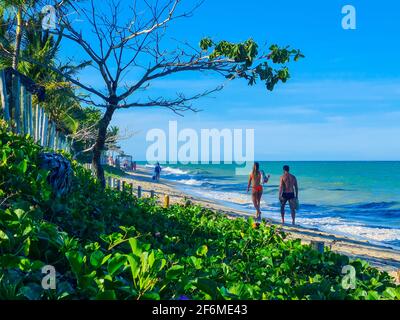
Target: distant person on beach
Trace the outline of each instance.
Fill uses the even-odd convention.
[[[259,220],[261,219],[261,212],[260,205],[261,199],[263,192],[263,188],[262,184],[268,182],[270,176],[269,174],[266,178],[264,171],[260,171],[258,162],[255,162],[253,166],[253,170],[250,174],[248,184],[247,191],[248,193],[251,185],[252,187],[252,199],[254,206],[256,210],[256,219]]]
[[[125,169],[125,171],[129,169],[128,166],[128,161],[126,160],[124,160],[123,165],[122,164],[124,171]]]
[[[113,166],[114,166],[114,160],[112,156],[110,155],[108,158],[108,165]]]
[[[136,161],[133,161],[133,162],[132,166],[134,171],[136,171],[137,167],[137,165]]]
[[[298,187],[297,180],[295,176],[289,173],[290,168],[286,164],[283,168],[283,174],[280,179],[279,195],[279,199],[281,204],[281,212],[282,224],[284,224],[285,208],[286,203],[289,202],[290,210],[291,210],[292,224],[295,225],[295,218],[296,210],[298,206]]]
[[[154,169],[154,174],[153,179],[158,182],[160,178],[160,176],[161,170],[162,170],[160,165],[158,161]]]

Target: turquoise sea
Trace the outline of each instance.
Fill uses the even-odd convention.
[[[368,240],[372,242],[393,246],[400,247],[400,162],[336,162],[332,161],[310,162],[278,162],[260,161],[260,168],[271,175],[270,182],[264,186],[264,193],[262,201],[262,208],[263,216],[276,220],[280,220],[278,196],[279,179],[282,172],[282,166],[287,163],[298,180],[300,191],[299,195],[300,209],[297,215],[297,223],[302,226],[317,228],[321,230]],[[244,210],[254,211],[250,196],[246,191],[248,176],[239,176],[235,175],[236,164],[199,164],[179,165],[163,164],[162,178],[177,181],[184,191],[200,196],[213,199],[226,205]],[[286,221],[290,221],[289,215]]]

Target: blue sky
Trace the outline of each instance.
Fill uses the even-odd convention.
[[[137,132],[133,137],[121,143],[126,152],[132,154],[138,159],[144,159],[148,144],[145,140],[146,132],[152,128],[167,128],[169,120],[178,120],[178,128],[219,128],[255,128],[255,153],[258,160],[400,160],[400,65],[399,61],[400,43],[398,39],[400,31],[400,3],[393,0],[372,1],[340,0],[318,1],[285,1],[253,0],[244,1],[224,0],[206,0],[193,17],[176,21],[168,29],[167,36],[197,45],[201,38],[209,36],[216,40],[243,41],[252,36],[258,43],[289,45],[302,50],[307,58],[289,66],[292,78],[285,84],[279,84],[274,92],[266,91],[262,84],[249,88],[244,81],[226,82],[222,79],[212,75],[187,74],[164,79],[152,84],[151,90],[159,95],[169,95],[178,92],[194,93],[224,83],[224,90],[210,97],[195,102],[195,106],[203,110],[198,113],[187,112],[184,117],[179,117],[166,110],[135,109],[116,112],[112,124]],[[353,5],[357,11],[357,30],[344,30],[341,26],[342,15],[341,10],[345,4]],[[183,1],[184,5],[195,1]],[[92,77],[88,74],[81,77]]]

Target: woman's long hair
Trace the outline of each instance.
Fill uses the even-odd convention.
[[[259,164],[258,162],[254,162],[252,173],[253,179],[255,179],[259,172]]]

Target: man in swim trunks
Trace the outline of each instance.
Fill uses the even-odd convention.
[[[288,201],[291,210],[292,224],[295,225],[295,216],[298,198],[298,187],[297,180],[295,176],[289,173],[289,166],[285,165],[283,168],[283,174],[280,179],[279,195],[279,199],[281,204],[281,212],[282,224],[284,224],[285,206]]]

